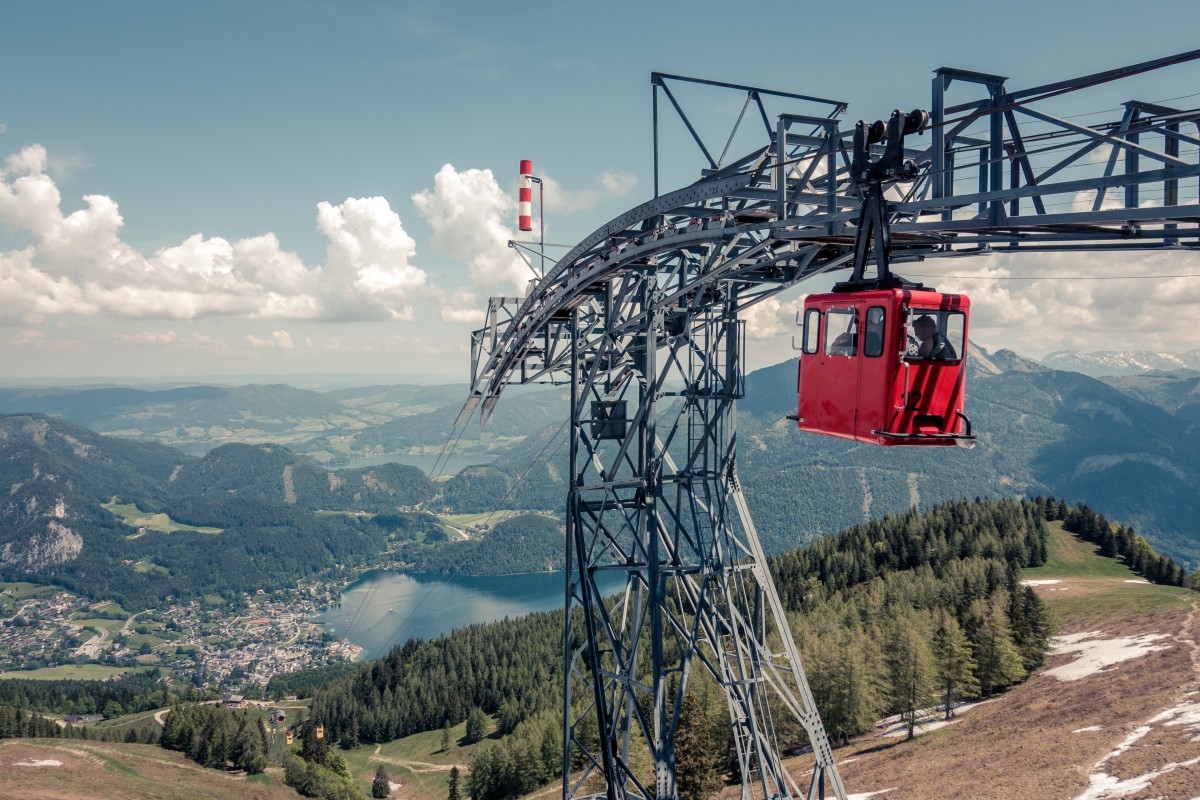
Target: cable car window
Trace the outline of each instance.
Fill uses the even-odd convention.
[[[908,311],[908,321],[906,326],[907,342],[906,357],[911,360],[956,361],[961,360],[965,347],[965,316],[963,312],[934,309],[913,308]]]
[[[829,310],[826,314],[825,351],[827,355],[854,356],[857,351],[857,314],[856,309],[835,309]]]
[[[882,306],[869,307],[866,314],[866,330],[864,340],[864,354],[868,357],[878,357],[882,355],[884,345],[885,319],[885,310]]]
[[[805,312],[803,327],[803,338],[802,351],[806,354],[815,354],[818,352],[820,313],[819,309],[811,308]]]

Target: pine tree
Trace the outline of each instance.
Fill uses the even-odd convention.
[[[897,615],[892,623],[887,645],[886,660],[888,665],[890,694],[893,707],[907,724],[909,739],[914,738],[916,723],[924,709],[936,702],[936,685],[927,624],[921,616],[910,610],[905,610]]]
[[[954,616],[943,611],[937,616],[932,641],[935,660],[935,675],[945,717],[949,721],[954,715],[954,706],[957,701],[978,693],[979,685],[975,675],[976,665],[971,652],[970,643]]]
[[[441,752],[447,752],[450,745],[450,727],[448,722],[443,725],[441,736]]]
[[[675,738],[676,789],[679,800],[706,800],[720,789],[720,778],[715,767],[714,746],[711,740],[710,727],[703,707],[694,692],[685,691]]]
[[[390,777],[381,763],[377,769],[372,782],[372,797],[381,799],[389,797],[391,792],[390,783]]]
[[[450,772],[448,782],[448,793],[447,800],[460,800],[460,771],[457,766],[453,766]]]

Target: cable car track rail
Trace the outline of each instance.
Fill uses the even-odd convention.
[[[948,68],[935,70],[930,110],[842,131],[842,101],[661,73],[652,73],[655,197],[611,219],[575,245],[519,298],[491,297],[484,326],[472,333],[471,390],[451,439],[478,414],[486,422],[507,384],[548,383],[570,387],[566,621],[564,636],[563,800],[594,792],[594,775],[610,800],[676,797],[674,743],[689,669],[704,668],[725,688],[745,798],[846,796],[737,477],[735,407],[744,390],[744,309],[817,275],[847,268],[861,281],[868,263],[884,278],[892,265],[996,253],[1192,249],[1200,246],[1200,166],[1191,147],[1200,145],[1200,111],[1132,100],[1116,109],[1120,117],[1091,126],[1034,106],[1075,91],[1199,59],[1198,50],[1016,92],[1000,76]],[[699,181],[660,196],[660,93],[700,155]],[[723,147],[708,147],[672,85],[746,94]],[[811,782],[802,790],[783,766],[773,715],[787,711],[805,730],[816,754]],[[617,569],[628,575],[625,593],[606,604],[594,576]],[[745,119],[762,121],[757,144],[726,164]],[[955,106],[946,103],[950,86],[983,95]],[[631,750],[645,748],[654,773],[636,771]],[[1142,205],[1146,187],[1154,187],[1156,206]],[[919,132],[929,137],[924,147],[908,146]]]

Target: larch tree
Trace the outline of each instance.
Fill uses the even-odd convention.
[[[980,598],[973,602],[970,611],[972,634],[971,638],[977,667],[976,674],[982,693],[988,697],[994,689],[1010,685],[1026,675],[1019,650],[1014,642],[1005,609],[1008,603],[1001,590],[987,600]]]
[[[968,638],[954,616],[942,610],[936,615],[932,641],[937,687],[945,719],[949,720],[954,717],[955,704],[964,698],[977,695],[980,687],[975,672],[977,668]]]
[[[474,743],[482,740],[486,734],[487,724],[487,718],[484,712],[478,707],[472,707],[467,716],[466,723],[465,738],[468,743]]]
[[[928,624],[923,616],[908,608],[897,614],[890,627],[885,657],[888,666],[890,697],[892,706],[907,725],[909,739],[914,738],[916,723],[922,712],[936,702],[936,687],[933,658],[929,642]]]

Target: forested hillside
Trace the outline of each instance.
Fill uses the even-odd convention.
[[[851,634],[882,642],[899,621],[931,614],[933,606],[945,607],[978,648],[1001,648],[980,669],[980,681],[990,692],[1021,678],[1030,666],[1039,662],[1048,632],[1037,597],[1022,590],[1015,578],[1020,567],[1037,565],[1044,556],[1044,515],[1057,507],[1038,502],[1006,500],[947,504],[924,514],[915,511],[878,521],[770,560],[772,571],[789,608],[803,617],[826,615]],[[543,613],[512,621],[476,626],[427,642],[411,641],[364,667],[356,677],[318,692],[313,701],[313,719],[323,722],[333,739],[351,744],[382,741],[463,721],[473,706],[500,717],[502,728],[509,730],[539,711],[557,707],[561,674],[561,613]]]
[[[386,513],[402,506],[411,506],[430,499],[437,493],[435,487],[422,470],[411,466],[388,464],[365,468],[330,471],[286,448],[275,445],[228,444],[214,449],[201,459],[183,466],[165,487],[171,498],[221,498],[229,496],[309,510],[351,510]]]
[[[167,447],[102,436],[62,420],[36,415],[0,416],[0,484],[10,488],[0,506],[0,574],[6,579],[31,579],[54,583],[86,597],[115,600],[131,610],[154,606],[171,597],[182,600],[214,594],[233,599],[254,591],[295,585],[296,581],[322,573],[331,575],[378,559],[393,539],[410,538],[397,528],[373,522],[360,512],[392,512],[433,497],[436,488],[418,468],[395,465],[329,472],[277,445],[228,445],[199,460]],[[316,514],[317,510],[356,511],[352,514]]]

